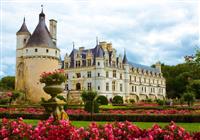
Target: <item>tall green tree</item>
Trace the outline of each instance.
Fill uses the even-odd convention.
[[[192,80],[189,84],[187,88],[188,90],[189,91],[194,93],[196,98],[199,99],[200,99],[200,80]]]
[[[3,77],[0,82],[0,85],[2,89],[9,90],[14,90],[15,88],[15,77],[13,76],[5,76],[7,77]]]

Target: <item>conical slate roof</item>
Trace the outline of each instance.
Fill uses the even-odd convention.
[[[53,43],[52,38],[45,23],[45,14],[42,12],[44,11],[42,11],[39,16],[39,22],[33,33],[30,38],[26,46],[27,47],[31,47],[36,46],[45,47],[56,48],[56,45]]]
[[[97,45],[94,50],[95,50],[94,55],[96,57],[103,57],[104,56],[104,52],[101,46],[99,45]]]
[[[128,60],[126,56],[126,52],[124,51],[123,64],[128,64]]]
[[[17,35],[22,33],[26,33],[30,34],[30,33],[27,27],[25,22],[25,18],[24,17],[23,23],[21,27],[17,33],[16,32]]]

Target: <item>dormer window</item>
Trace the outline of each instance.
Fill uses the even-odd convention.
[[[91,66],[91,59],[88,59],[87,62],[87,66]]]

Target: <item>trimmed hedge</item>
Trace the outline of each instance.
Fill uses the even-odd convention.
[[[93,121],[126,121],[137,122],[172,122],[170,121],[179,122],[200,122],[200,115],[125,115],[117,114],[119,115],[113,114],[94,114],[93,117]],[[90,121],[91,121],[91,116],[89,115],[69,115],[70,120]]]
[[[108,100],[106,96],[102,95],[101,95],[97,97],[96,101],[101,105],[108,105]]]
[[[118,96],[114,96],[112,100],[112,104],[123,104],[123,97],[116,95]]]
[[[91,102],[93,101],[88,101],[85,103],[84,110],[86,111],[92,113],[90,112],[97,113],[99,112],[99,104],[95,101]],[[93,109],[92,107],[93,105]]]
[[[152,109],[157,110],[174,109],[179,110],[199,110],[199,108],[189,107],[183,107],[169,106],[120,106],[116,108],[105,108],[100,106],[101,111],[102,110],[106,110],[104,111],[109,110],[120,110],[118,109],[123,110],[135,110],[139,109],[150,110]]]
[[[200,115],[193,115],[195,114],[189,115],[191,114],[187,115],[150,115],[131,115],[113,114],[93,114],[93,121],[123,121],[140,122],[172,122],[170,121],[179,122],[200,122]],[[10,118],[12,119],[22,117],[25,119],[35,119],[46,120],[49,116],[46,114],[41,115],[23,114],[14,114],[4,113],[0,113],[0,118]],[[69,115],[69,119],[71,120],[82,121],[91,121],[91,115],[83,115],[76,114],[72,115]]]

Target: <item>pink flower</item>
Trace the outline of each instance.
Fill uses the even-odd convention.
[[[7,92],[7,96],[11,97],[13,95],[12,92]]]

